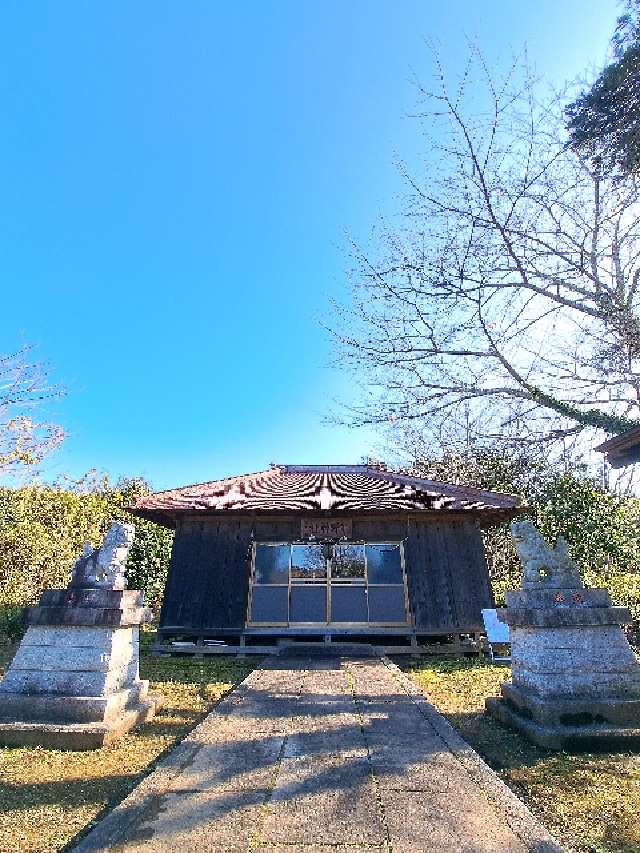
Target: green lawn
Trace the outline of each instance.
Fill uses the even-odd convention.
[[[640,753],[607,753],[573,755],[548,751],[537,747],[483,713],[485,696],[499,693],[499,684],[511,675],[509,669],[470,659],[448,661],[423,659],[414,663],[398,662],[422,689],[424,694],[460,733],[569,850],[594,853],[638,853],[640,849]]]
[[[117,743],[100,750],[88,752],[69,752],[41,749],[0,748],[0,853],[59,851],[77,834],[123,798],[149,770],[157,759],[195,726],[216,700],[250,672],[255,663],[218,657],[201,661],[188,658],[153,658],[146,652],[152,635],[144,634],[140,676],[150,680],[152,689],[163,694],[166,703],[157,718],[135,729]],[[9,646],[0,646],[0,673],[10,654]]]

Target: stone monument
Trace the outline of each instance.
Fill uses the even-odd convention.
[[[613,607],[606,589],[585,589],[577,566],[569,558],[564,540],[560,538],[555,547],[551,549],[531,521],[512,522],[511,528],[523,569],[522,590],[506,592],[506,608],[498,611],[498,618],[509,625],[512,651],[512,683],[501,684],[501,696],[486,699],[487,712],[521,732],[538,745],[552,749],[627,748],[640,743],[640,667],[621,627],[633,621],[627,608]]]
[[[0,684],[0,744],[15,746],[41,745],[50,748],[77,750],[99,748],[117,739],[135,725],[153,716],[160,704],[160,697],[148,694],[148,682],[139,679],[139,626],[147,617],[142,591],[126,590],[125,564],[134,536],[134,525],[113,523],[99,548],[94,550],[88,542],[73,568],[68,588],[44,591],[37,607],[29,608],[27,630],[13,660]]]

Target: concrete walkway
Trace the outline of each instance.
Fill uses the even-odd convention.
[[[417,851],[516,853],[556,853],[560,848],[518,799],[503,784],[395,666],[386,661],[284,657],[269,660],[221,702],[205,720],[134,792],[73,849],[77,852],[111,850],[123,853],[184,853],[212,851],[286,851],[290,853],[334,853],[339,850],[404,852]]]

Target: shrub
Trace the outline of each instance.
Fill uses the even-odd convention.
[[[26,628],[25,619],[24,608],[20,607],[0,607],[0,638],[4,637],[11,643],[17,643],[22,637]]]
[[[125,509],[135,497],[149,489],[142,480],[122,481],[112,488],[107,480],[85,480],[78,484],[64,485],[30,485],[15,489],[0,488],[0,606],[9,609],[36,603],[41,592],[47,588],[60,588],[66,586],[73,563],[80,554],[85,540],[97,547],[113,520],[135,523],[136,536],[127,565],[128,587],[142,589],[149,606],[157,613],[160,606],[173,536],[172,532],[148,521],[132,517]]]
[[[587,586],[608,588],[614,604],[630,607],[635,620],[640,620],[640,499],[631,496],[619,497],[607,491],[583,468],[577,467],[572,471],[558,469],[544,460],[522,453],[506,454],[486,449],[472,449],[463,454],[447,454],[434,460],[429,459],[416,461],[414,469],[419,475],[483,488],[520,494],[530,507],[529,516],[552,545],[560,534],[566,539],[571,557],[579,564]],[[504,604],[504,593],[519,586],[521,579],[521,567],[507,524],[485,530],[484,535],[489,571],[497,605]]]

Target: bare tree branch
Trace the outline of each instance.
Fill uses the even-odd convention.
[[[31,469],[64,440],[64,431],[57,425],[34,419],[33,413],[49,400],[61,396],[62,392],[60,388],[50,385],[43,365],[31,359],[32,347],[26,346],[17,351],[0,357],[0,475],[6,475],[26,468]]]
[[[350,410],[355,423],[381,423],[390,420],[423,420],[434,433],[456,432],[511,442],[556,442],[591,428],[617,433],[640,421],[640,200],[635,180],[611,179],[566,145],[561,104],[538,102],[526,65],[516,63],[500,82],[493,79],[480,53],[473,52],[460,86],[451,95],[436,57],[437,92],[419,89],[426,106],[418,118],[427,132],[427,168],[424,176],[415,177],[405,165],[400,169],[409,191],[400,223],[382,229],[373,248],[353,246],[352,303],[337,313],[333,331],[343,357],[368,384],[371,393],[366,403]]]

